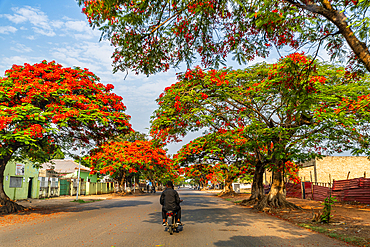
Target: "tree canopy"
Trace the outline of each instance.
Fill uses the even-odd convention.
[[[370,121],[367,117],[363,118],[350,109],[354,104],[344,103],[362,101],[357,104],[358,108],[367,102],[358,96],[370,94],[367,87],[368,82],[348,73],[342,68],[325,64],[321,64],[302,54],[293,53],[273,64],[261,63],[242,70],[232,70],[228,69],[203,71],[200,67],[189,71],[179,76],[179,81],[166,89],[157,100],[159,107],[154,113],[152,124],[151,133],[158,138],[168,142],[178,139],[190,132],[203,129],[211,133],[219,132],[224,133],[232,130],[241,132],[246,141],[230,143],[234,150],[246,150],[255,155],[259,169],[263,174],[263,169],[271,169],[275,175],[276,186],[283,190],[283,176],[287,174],[289,166],[291,171],[295,169],[293,161],[303,161],[322,156],[324,148],[326,153],[353,148],[353,143],[347,141],[357,134],[362,127],[359,121]]]
[[[128,174],[139,174],[143,178],[153,182],[168,178],[169,177],[173,179],[178,176],[177,170],[173,165],[172,160],[167,155],[165,150],[157,147],[151,141],[139,140],[133,141],[124,141],[118,142],[116,141],[108,142],[97,148],[91,151],[91,155],[85,158],[87,162],[91,164],[91,173],[108,174],[119,182],[122,188]]]
[[[191,177],[194,177],[194,172],[198,171],[198,174],[202,174],[201,182],[206,182],[211,181],[218,177],[225,181],[225,194],[233,191],[231,184],[234,180],[246,173],[251,173],[254,166],[250,164],[250,160],[255,160],[254,157],[244,150],[241,150],[241,146],[247,141],[238,131],[227,131],[225,132],[220,132],[212,133],[199,137],[182,147],[174,157],[174,162],[182,166],[191,167]],[[186,175],[190,173],[187,171]]]
[[[99,83],[99,78],[87,69],[75,68],[63,68],[59,63],[42,61],[44,62],[33,64],[15,65],[5,72],[5,77],[0,78],[0,177],[2,177],[6,165],[10,159],[31,159],[35,165],[48,161],[53,154],[61,150],[66,152],[71,147],[99,145],[112,136],[132,131],[129,121],[130,117],[124,113],[125,107],[120,96],[112,93],[113,85]],[[10,201],[3,190],[3,182],[0,178],[0,201],[2,205],[10,205]],[[16,208],[6,206],[1,208],[12,211]]]
[[[316,51],[321,48],[325,49],[333,60],[337,59],[349,61],[349,67],[365,68],[370,72],[370,54],[369,49],[370,21],[369,0],[354,1],[342,0],[338,1],[268,0],[224,0],[220,1],[208,0],[137,1],[125,0],[79,0],[79,4],[84,6],[82,10],[86,15],[92,27],[101,30],[103,38],[108,38],[116,49],[112,55],[113,61],[113,71],[120,71],[132,70],[149,75],[161,71],[166,71],[172,66],[176,67],[181,62],[186,62],[188,67],[199,58],[204,67],[215,67],[226,61],[226,57],[230,54],[240,63],[245,63],[257,57],[267,57],[273,48],[278,51],[285,46],[294,50],[299,48]]]

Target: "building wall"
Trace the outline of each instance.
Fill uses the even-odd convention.
[[[306,182],[310,182],[315,181],[314,165],[309,167],[305,167],[300,169],[299,172],[298,176],[300,177],[301,181]]]
[[[364,177],[365,171],[368,178],[370,175],[370,160],[367,159],[367,157],[349,156],[328,156],[321,159],[316,159],[316,171],[317,181],[315,181],[314,166],[304,167],[300,169],[299,175],[303,180],[310,181],[310,171],[311,171],[313,182],[319,182],[328,183],[333,181],[334,180],[346,180],[349,172],[349,178],[355,178]],[[331,181],[329,179],[329,174],[331,178]]]
[[[4,189],[9,198],[13,200],[19,200],[28,198],[29,187],[31,184],[31,198],[39,198],[39,186],[40,186],[38,178],[38,169],[34,168],[32,163],[28,161],[16,162],[11,161],[6,165],[4,173]],[[20,188],[10,188],[10,183],[11,177],[18,177],[22,180]],[[16,163],[21,163],[25,165],[24,168],[24,175],[16,175]]]
[[[80,173],[80,178],[84,180],[86,183],[87,179],[88,179],[92,180],[89,182],[95,182],[96,184],[97,180],[97,174],[92,175],[88,174],[91,172],[81,170]],[[73,173],[71,173],[64,176],[66,178],[77,178],[78,176],[78,170],[77,170]]]

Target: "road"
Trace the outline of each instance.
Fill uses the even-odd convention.
[[[183,214],[182,219],[184,225],[183,230],[171,236],[161,224],[161,208],[159,204],[160,193],[134,197],[127,197],[78,205],[78,210],[65,209],[66,213],[42,222],[37,220],[5,227],[0,227],[0,246],[116,246],[229,246],[349,246],[343,243],[320,234],[314,233],[273,217],[234,205],[229,202],[213,196],[206,192],[194,191],[186,188],[179,190],[180,196],[184,201],[182,205]]]

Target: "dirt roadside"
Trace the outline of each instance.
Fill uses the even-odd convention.
[[[273,210],[265,213],[279,218],[309,229],[313,231],[322,233],[329,236],[357,246],[363,246],[370,247],[370,205],[358,204],[353,204],[335,203],[332,207],[331,215],[333,216],[328,224],[313,222],[312,223],[313,215],[323,211],[323,207],[322,202],[316,201],[293,198],[288,198],[289,201],[301,207],[304,210]],[[249,198],[250,194],[238,194],[234,196],[222,196],[223,199],[239,204],[243,200]],[[242,206],[240,207],[252,208],[252,206]]]
[[[103,200],[110,200],[115,198],[124,196],[127,197],[131,197],[143,195],[142,193],[131,194],[125,195],[112,193],[112,194],[93,195],[85,196],[82,195],[78,196],[78,200],[76,203],[76,196],[64,196],[51,198],[39,199],[20,200],[15,202],[27,208],[24,211],[10,214],[0,214],[0,227],[6,227],[11,225],[27,223],[35,224],[38,222],[43,222],[66,215],[71,214],[74,212],[79,210],[80,206],[89,203],[96,203]]]
[[[144,195],[147,193],[136,192],[138,193],[122,194],[114,193],[95,195],[87,195],[89,196],[81,195],[78,196],[78,202],[76,202],[76,196],[64,196],[56,197],[41,199],[36,199],[20,200],[15,202],[21,205],[32,210],[51,209],[63,207],[63,208],[68,207],[75,207],[76,205],[93,202],[105,200],[109,200],[115,198],[124,196],[128,197]]]

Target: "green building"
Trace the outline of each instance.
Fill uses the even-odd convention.
[[[43,169],[40,169],[40,177],[59,177],[59,190],[58,195],[75,195],[77,192],[77,184],[79,188],[79,195],[86,195],[111,192],[113,190],[106,190],[107,185],[105,184],[103,185],[97,182],[97,174],[91,175],[90,172],[90,168],[84,166],[79,164],[72,160],[62,159],[54,159],[47,163],[42,164]],[[78,173],[79,168],[80,170],[80,181],[81,182],[77,183]]]
[[[6,165],[4,173],[4,188],[5,192],[10,199],[15,200],[19,200],[31,198],[39,198],[39,193],[40,183],[38,179],[38,175],[39,173],[37,168],[34,168],[32,162],[26,160],[21,162],[17,162],[11,161]]]

